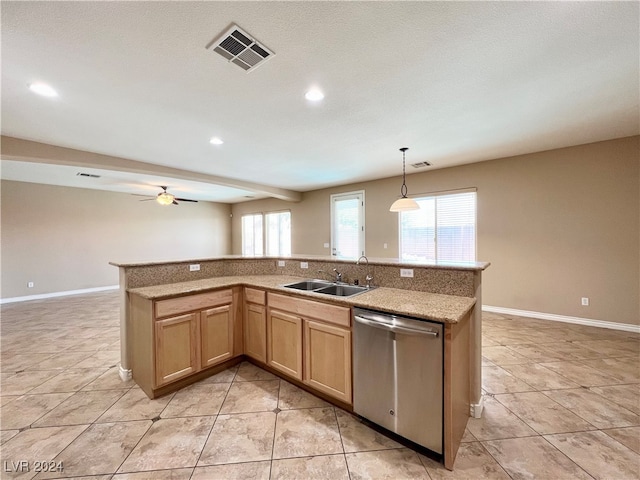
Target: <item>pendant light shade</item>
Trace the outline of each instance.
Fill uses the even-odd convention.
[[[399,149],[403,154],[403,181],[401,189],[401,197],[392,204],[389,211],[395,212],[408,211],[412,210],[416,210],[420,208],[415,200],[407,197],[407,190],[405,178],[405,153],[408,149],[408,147],[404,147]]]
[[[420,208],[416,201],[414,199],[406,197],[402,197],[394,202],[390,207],[390,211],[395,212],[408,211],[412,210],[416,210]]]

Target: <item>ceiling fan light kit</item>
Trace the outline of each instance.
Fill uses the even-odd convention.
[[[403,147],[399,149],[403,154],[403,180],[401,188],[401,197],[392,204],[389,210],[392,212],[396,212],[416,210],[420,208],[415,200],[407,197],[408,190],[406,185],[405,162],[405,154],[409,147]]]
[[[161,205],[169,205],[173,203],[175,199],[174,195],[164,192],[159,194],[156,198],[156,201]]]
[[[182,198],[178,198],[171,194],[167,192],[168,186],[159,186],[163,191],[155,197],[146,199],[140,201],[156,200],[157,203],[164,206],[173,204],[174,205],[179,205],[178,201],[187,202],[197,203],[199,201],[195,200]]]

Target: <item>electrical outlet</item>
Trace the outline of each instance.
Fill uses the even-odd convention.
[[[384,243],[383,246],[384,249],[387,249],[388,248],[388,244],[386,243]]]
[[[31,281],[27,283],[28,288],[33,288],[34,286],[34,282]]]
[[[279,260],[278,263],[278,267],[284,267],[285,265],[285,261],[283,260]]]
[[[412,269],[400,269],[400,276],[402,277],[413,278],[414,276],[414,270]]]
[[[308,262],[300,262],[300,268],[303,269],[308,269]]]
[[[324,248],[328,248],[326,249],[330,248],[330,244],[326,242],[323,244]]]
[[[589,303],[590,301],[588,297],[582,297],[581,300],[581,305],[584,306],[589,306]]]
[[[199,271],[200,269],[200,264],[192,264],[190,265],[189,266],[189,270],[192,271]]]

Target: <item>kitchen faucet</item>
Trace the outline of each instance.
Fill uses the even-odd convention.
[[[369,269],[369,263],[368,258],[364,255],[362,255],[356,262],[357,265],[360,265],[360,262],[363,258],[366,262],[367,270],[367,274],[365,278],[366,282],[366,287],[369,288],[371,287],[370,283],[373,279],[373,276],[370,274]]]
[[[368,258],[364,255],[362,255],[356,262],[357,265],[361,264],[360,263],[360,259],[361,261],[364,257],[365,262],[366,260],[367,269],[369,265],[369,263]]]
[[[338,272],[336,268],[335,269],[334,267],[333,272],[335,272],[336,278],[336,282],[338,283],[342,282],[342,273]]]
[[[338,272],[336,268],[335,269],[334,267],[333,272],[335,272],[335,279],[336,283],[338,283],[342,282],[342,273]],[[325,274],[327,275],[331,275],[329,273],[324,271],[325,270],[319,270],[316,272]]]

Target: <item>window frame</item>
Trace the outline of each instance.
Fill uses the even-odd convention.
[[[420,260],[405,260],[403,256],[402,216],[403,212],[400,212],[398,216],[398,257],[400,261],[409,261],[413,263],[425,264],[434,263],[444,263],[473,262],[477,261],[477,256],[478,250],[477,246],[478,230],[477,207],[478,203],[477,188],[472,187],[461,189],[433,192],[422,194],[412,195],[412,198],[418,202],[422,200],[435,199],[434,214],[434,259],[429,259],[424,261]],[[437,199],[439,197],[449,196],[469,193],[474,193],[474,210],[473,214],[474,220],[474,229],[473,248],[474,258],[471,260],[442,260],[438,258],[438,222]]]
[[[242,256],[251,257],[264,257],[273,256],[278,257],[291,256],[291,251],[288,253],[282,253],[278,246],[278,254],[273,255],[269,255],[267,250],[268,242],[267,216],[288,213],[289,215],[289,237],[289,246],[291,249],[291,232],[292,228],[291,219],[291,210],[277,210],[273,211],[263,212],[246,213],[241,215],[241,248]],[[256,241],[254,233],[254,250],[253,254],[249,254],[245,253],[245,217],[260,217],[262,234],[259,242]],[[262,253],[255,253],[255,245],[259,244],[262,249]],[[278,242],[279,247],[282,243]]]
[[[365,190],[360,190],[356,191],[346,192],[330,195],[330,221],[331,255],[337,259],[352,260],[357,260],[360,256],[365,255],[366,237],[365,208],[366,204],[365,199]],[[336,239],[337,233],[334,228],[335,224],[335,202],[341,199],[347,200],[355,198],[360,199],[360,204],[358,208],[358,217],[360,230],[358,234],[358,248],[359,254],[355,257],[338,255],[337,250],[337,243]]]
[[[264,241],[263,250],[266,256],[275,256],[279,257],[284,256],[291,256],[291,231],[292,227],[291,218],[291,210],[279,210],[275,211],[263,212],[263,243]],[[289,253],[284,253],[280,251],[281,241],[278,242],[278,253],[273,255],[269,255],[269,234],[268,229],[267,216],[272,215],[280,215],[286,213],[289,215]]]

